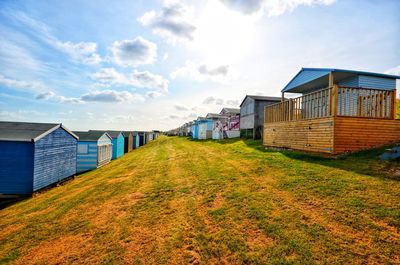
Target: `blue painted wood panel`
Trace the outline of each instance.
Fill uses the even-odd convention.
[[[98,165],[97,160],[98,162],[97,151],[98,153],[97,142],[89,141],[78,141],[77,162],[77,173],[85,172],[86,171],[96,169]]]
[[[34,144],[30,142],[16,142],[0,141],[0,194],[31,194],[33,191],[33,168]]]
[[[34,161],[33,184],[33,191],[40,189],[76,174],[77,143],[77,140],[62,128],[59,128],[34,143]]]
[[[373,76],[368,76],[360,75],[359,78],[359,87],[368,88],[372,88],[383,89],[392,90],[396,88],[396,80],[394,79],[385,78]]]
[[[133,148],[135,149],[139,147],[140,145],[140,141],[139,137],[140,138],[138,134],[135,134],[133,137]]]
[[[124,138],[122,134],[118,134],[120,135],[116,138],[113,138],[112,141],[113,146],[112,149],[112,158],[113,160],[118,158],[122,156],[124,153]]]

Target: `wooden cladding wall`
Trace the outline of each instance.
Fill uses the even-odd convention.
[[[365,149],[387,145],[393,143],[400,142],[400,120],[394,120],[370,118],[344,117],[329,117],[327,118],[312,119],[297,121],[292,121],[268,123],[264,123],[264,132],[263,143],[265,146],[294,149],[311,152],[334,154],[340,154],[348,152],[353,152]]]
[[[336,117],[334,125],[334,153],[338,154],[346,152],[352,152],[370,148],[377,147],[400,142],[400,120],[391,120],[368,118],[344,117]]]
[[[313,119],[298,121],[279,122],[271,123],[264,123],[264,131],[263,144],[266,146],[294,149],[322,153],[333,153],[333,135],[334,131],[333,127],[334,117],[330,117],[328,118]]]

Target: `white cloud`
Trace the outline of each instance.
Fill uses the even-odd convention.
[[[79,98],[68,97],[57,95],[53,92],[52,91],[49,91],[38,94],[35,98],[38,100],[51,100],[59,103],[72,104],[80,104],[84,102]]]
[[[168,92],[168,80],[164,79],[162,76],[154,74],[148,71],[146,71],[140,72],[135,70],[133,74],[132,73],[131,81],[134,86],[142,88],[146,88],[155,89],[164,92]]]
[[[113,68],[102,68],[97,72],[89,76],[92,78],[92,79],[109,86],[110,85],[129,84],[129,80],[123,74],[118,72]]]
[[[89,64],[97,64],[101,62],[101,58],[97,53],[97,44],[93,42],[82,42],[74,43],[68,41],[64,42],[60,40],[51,33],[51,29],[47,25],[28,16],[22,12],[16,12],[11,15],[20,22],[32,30],[36,34],[34,35],[54,48],[59,50],[67,54],[75,61],[80,63]]]
[[[161,96],[162,94],[162,93],[155,91],[150,91],[146,93],[146,96],[149,98],[154,99]]]
[[[400,77],[400,65],[399,65],[395,67],[387,70],[388,71],[385,71],[386,74],[397,75],[399,75]]]
[[[168,92],[168,80],[164,78],[160,75],[154,74],[148,71],[138,71],[136,70],[131,74],[126,75],[122,73],[117,72],[114,68],[103,68],[90,76],[91,78],[99,83],[101,87],[109,87],[113,85],[120,85],[134,86],[132,87],[151,89],[163,92]]]
[[[203,100],[203,104],[210,105],[208,104],[222,105],[233,106],[237,106],[239,105],[239,101],[237,100],[225,100],[221,98],[217,98],[212,96],[210,96]]]
[[[33,110],[18,110],[16,111],[0,111],[0,120],[23,120],[27,118],[25,117],[43,116],[46,114],[44,113]]]
[[[81,100],[87,102],[143,102],[144,100],[143,96],[133,93],[126,91],[105,90],[103,91],[93,91],[88,93],[81,96]]]
[[[76,61],[81,62],[85,64],[99,64],[102,60],[98,54],[97,53],[97,44],[93,42],[81,42],[77,43],[67,42],[63,42],[56,40],[55,43],[58,48],[66,53],[71,56],[72,59]]]
[[[260,11],[264,11],[270,16],[278,16],[283,14],[286,12],[291,12],[297,7],[301,5],[309,6],[314,5],[329,5],[333,4],[336,0],[250,0],[246,1],[238,0],[219,0],[223,3],[230,8],[236,10],[245,14],[252,14]]]
[[[179,77],[199,81],[203,81],[210,80],[218,82],[224,82],[231,78],[229,74],[229,66],[227,65],[212,66],[212,67],[208,66],[205,64],[197,64],[189,61],[182,67],[178,68],[170,74],[171,79],[175,79]]]
[[[177,2],[166,1],[161,11],[158,12],[154,10],[147,12],[141,17],[137,20],[142,24],[151,28],[155,34],[157,34],[175,44],[178,41],[182,41],[193,40],[193,34],[196,28],[192,22],[191,9],[185,5],[181,3]]]
[[[156,61],[157,53],[157,45],[154,43],[143,38],[139,36],[132,40],[115,41],[112,46],[111,49],[115,63],[122,66],[136,66],[140,65],[151,64]]]
[[[174,106],[177,111],[187,111],[190,109],[186,107],[181,105],[176,105]]]
[[[213,68],[214,69],[209,69],[207,65],[203,64],[204,65],[199,66],[198,70],[200,74],[207,75],[215,76],[219,75],[226,76],[228,73],[229,67],[228,65],[224,65]]]
[[[34,82],[28,81],[19,80],[8,78],[0,74],[0,86],[3,86],[14,89],[19,89],[31,91],[43,91],[45,88],[46,90],[45,86],[38,82]]]

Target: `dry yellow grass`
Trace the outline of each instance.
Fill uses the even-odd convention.
[[[336,160],[315,157],[294,152],[267,151],[260,147],[258,142],[235,140],[217,142],[209,141],[203,142],[174,137],[170,138],[162,137],[99,169],[79,176],[65,184],[37,195],[0,211],[0,263],[20,264],[211,264],[282,264],[326,263],[365,264],[400,263],[400,176],[395,176],[400,170],[399,162],[382,162],[376,159],[379,151],[365,152]]]

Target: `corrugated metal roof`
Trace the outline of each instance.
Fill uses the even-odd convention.
[[[110,138],[111,138],[107,133],[100,131],[74,131],[72,132],[78,136],[80,141],[97,141],[105,134]]]
[[[240,106],[242,106],[247,97],[254,99],[254,100],[263,101],[270,101],[277,102],[281,101],[281,97],[274,97],[266,96],[250,95],[246,95],[242,102],[241,102]]]
[[[78,138],[77,136],[60,124],[54,123],[40,123],[18,122],[0,121],[0,140],[5,141],[36,141],[43,137],[49,133],[61,127],[64,129],[74,137]]]
[[[302,93],[308,90],[311,90],[317,87],[322,88],[328,85],[328,77],[329,73],[340,73],[334,77],[335,81],[340,81],[340,79],[345,79],[350,77],[359,75],[370,76],[392,79],[400,79],[400,76],[392,75],[370,72],[351,70],[340,69],[330,68],[302,68],[286,86],[282,90],[282,92],[289,92]]]

